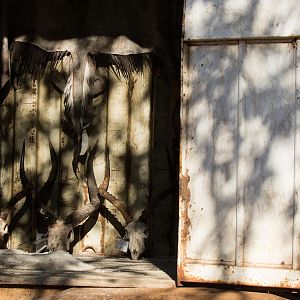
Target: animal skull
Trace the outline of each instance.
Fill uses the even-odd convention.
[[[8,233],[8,224],[7,219],[5,219],[1,217],[0,218],[0,247],[2,243],[3,245],[3,242],[2,242],[5,238]]]
[[[90,202],[82,207],[75,210],[70,214],[63,219],[58,219],[52,211],[44,205],[40,204],[38,212],[47,224],[48,237],[48,241],[47,246],[49,251],[54,251],[59,250],[70,251],[70,245],[74,240],[74,234],[73,229],[77,226],[83,221],[90,216],[92,212],[93,212],[99,208],[100,202],[97,191],[98,189],[96,185],[93,169],[93,162],[97,147],[98,140],[94,146],[89,155],[87,165],[87,175],[88,189],[90,198]]]
[[[138,260],[145,250],[145,239],[148,238],[148,228],[146,224],[138,221],[131,221],[125,228],[125,234],[124,239],[129,241],[129,249],[131,256],[132,260]]]
[[[71,224],[65,224],[63,220],[57,220],[54,224],[48,227],[48,240],[47,247],[49,251],[60,250],[69,251],[70,247],[70,245],[74,240],[74,235],[73,228]]]

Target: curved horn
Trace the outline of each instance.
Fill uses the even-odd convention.
[[[6,82],[0,90],[0,106],[3,103],[9,93],[10,89],[10,82],[8,79]]]
[[[133,217],[131,216],[127,207],[122,200],[117,198],[108,192],[99,188],[99,194],[107,200],[112,204],[119,210],[123,217],[127,225],[129,223],[133,220]]]
[[[98,140],[97,140],[90,153],[88,158],[87,165],[87,178],[89,195],[91,203],[98,205],[99,204],[98,189],[96,182],[96,181],[93,168],[93,163],[95,155],[97,150]]]
[[[49,144],[51,160],[52,167],[49,176],[47,180],[40,190],[36,195],[35,200],[35,208],[37,212],[37,228],[38,232],[42,233],[47,231],[46,227],[55,223],[57,219],[54,213],[51,209],[46,207],[51,195],[51,191],[52,189],[58,173],[58,159],[56,153],[52,144],[49,139]]]
[[[138,220],[141,222],[146,223],[148,222],[150,216],[153,212],[156,206],[165,199],[169,196],[175,193],[178,188],[178,183],[176,182],[176,178],[174,178],[174,174],[176,174],[174,166],[169,149],[166,146],[166,151],[168,162],[169,178],[172,184],[168,187],[157,194],[155,197],[151,198],[151,201],[148,201],[148,207],[147,207],[143,210],[141,215]]]
[[[25,152],[25,140],[24,140],[21,154],[20,163],[20,177],[22,185],[25,191],[27,189],[33,190],[33,185],[31,181],[30,181],[26,175],[25,170],[24,164]]]
[[[64,222],[67,224],[72,224],[73,228],[77,226],[84,220],[93,212],[99,208],[100,204],[100,200],[98,197],[98,189],[97,187],[93,169],[93,162],[95,154],[97,149],[97,146],[98,140],[93,147],[89,155],[87,166],[87,171],[88,177],[87,175],[89,194],[91,202],[78,209],[74,211],[69,215],[66,218]]]
[[[47,180],[36,196],[36,204],[48,205],[47,204],[51,195],[51,191],[52,189],[58,173],[58,158],[53,146],[50,140],[49,139],[49,144],[51,160],[52,167],[49,176]]]
[[[5,208],[1,211],[0,216],[1,218],[6,219],[9,214],[14,207],[17,203],[19,201],[27,195],[32,192],[33,188],[32,184],[27,177],[25,173],[24,163],[25,151],[25,141],[24,139],[20,160],[20,177],[23,188],[24,189],[20,192],[19,192],[7,203]]]
[[[110,164],[109,151],[109,147],[107,147],[105,151],[105,175],[103,180],[100,186],[99,185],[99,189],[107,191],[109,185],[110,177]]]
[[[99,186],[98,191],[101,196],[107,200],[119,210],[123,217],[126,223],[126,224],[130,223],[133,219],[129,211],[129,210],[123,201],[117,198],[107,191],[108,185],[109,185],[110,173],[110,165],[109,152],[109,148],[107,147],[105,155],[106,162],[105,177],[101,185]]]

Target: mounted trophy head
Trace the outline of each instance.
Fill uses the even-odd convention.
[[[88,190],[90,199],[90,203],[88,203],[82,207],[75,210],[70,214],[63,219],[58,218],[54,213],[54,212],[47,207],[40,201],[36,204],[36,210],[47,229],[48,236],[47,247],[49,251],[54,251],[59,250],[70,251],[70,245],[74,239],[74,228],[76,227],[87,218],[95,211],[99,208],[100,202],[98,195],[98,190],[95,179],[93,168],[93,162],[97,148],[97,141],[96,143],[90,152],[87,163],[87,174]]]

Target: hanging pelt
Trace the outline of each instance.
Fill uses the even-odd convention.
[[[57,90],[63,94],[65,110],[62,123],[64,132],[72,138],[74,143],[72,164],[75,175],[77,171],[80,155],[85,154],[88,144],[87,128],[90,126],[92,117],[88,112],[93,99],[103,93],[106,88],[106,78],[98,74],[97,68],[108,68],[112,70],[118,78],[122,77],[129,79],[133,72],[142,73],[145,64],[150,64],[151,57],[150,53],[132,54],[123,55],[107,53],[90,52],[82,46],[71,51],[67,50],[63,51],[47,51],[29,42],[14,41],[11,46],[10,50],[11,76],[15,89],[20,87],[20,78],[23,76],[29,76],[33,79],[40,79],[43,75],[46,68],[50,68],[52,81]],[[66,73],[58,72],[55,68],[60,61],[67,56],[69,57],[68,62],[68,69]]]
[[[127,79],[129,79],[133,71],[134,72],[139,73],[143,72],[143,69],[145,65],[151,66],[151,53],[135,54],[124,55],[114,54],[108,54],[101,53],[97,54],[91,54],[95,61],[97,67],[106,67],[113,71],[119,79],[121,75]]]
[[[66,56],[70,56],[70,52],[66,51],[58,51],[48,52],[44,50],[39,47],[27,42],[22,42],[14,41],[11,45],[10,50],[10,54],[11,76],[15,89],[20,88],[19,79],[24,75],[31,75],[32,79],[40,79],[43,75],[48,64],[50,61],[50,67],[53,68]]]

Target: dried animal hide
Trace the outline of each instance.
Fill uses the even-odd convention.
[[[87,112],[89,104],[94,97],[104,92],[106,79],[97,77],[97,68],[101,67],[111,69],[118,77],[122,76],[128,79],[133,72],[142,72],[143,68],[146,63],[150,64],[151,57],[149,53],[123,55],[117,54],[99,53],[99,50],[88,52],[96,47],[91,39],[89,43],[82,43],[82,48],[78,46],[77,41],[66,41],[66,50],[48,51],[34,44],[24,41],[14,41],[10,48],[11,76],[15,89],[20,88],[20,78],[23,76],[29,76],[34,79],[40,79],[43,75],[47,67],[54,69],[63,58],[69,57],[69,71],[66,78],[62,75],[56,74],[56,81],[61,81],[56,86],[64,96],[64,104],[65,108],[63,122],[63,130],[74,140],[73,168],[75,175],[78,167],[79,156],[84,154],[86,150],[86,141],[87,137],[86,130],[89,126],[91,122],[91,118]],[[94,41],[98,40],[95,36]],[[38,43],[39,45],[44,43]]]

